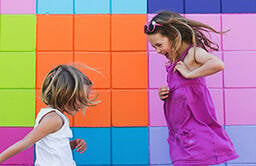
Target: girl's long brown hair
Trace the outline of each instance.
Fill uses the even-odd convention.
[[[215,30],[215,29],[208,25],[200,22],[188,19],[184,17],[177,13],[166,11],[162,11],[157,14],[150,22],[150,24],[154,21],[157,23],[163,25],[161,26],[156,26],[154,31],[146,31],[145,33],[149,35],[152,34],[159,33],[169,38],[172,44],[173,49],[177,53],[181,46],[182,42],[187,42],[185,43],[193,44],[194,48],[194,49],[198,46],[206,50],[206,51],[213,50],[217,51],[219,50],[219,46],[207,37],[204,32],[208,32],[206,33],[213,32],[219,34],[226,33],[224,32],[220,32]]]

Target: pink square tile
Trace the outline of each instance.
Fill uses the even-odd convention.
[[[160,88],[158,87],[167,85],[167,74],[165,66],[165,64],[167,61],[167,59],[162,55],[158,54],[155,52],[150,52],[148,53],[149,55],[149,88]]]
[[[209,89],[211,95],[215,106],[215,110],[217,118],[217,121],[220,123],[218,124],[224,125],[224,119],[223,104],[223,89]]]
[[[225,99],[226,103],[225,105],[226,121],[226,125],[256,125],[256,110],[255,112],[256,104],[255,100],[256,98],[256,89],[252,88],[254,89],[226,89],[225,92]]]
[[[35,14],[36,12],[36,0],[1,0],[1,14]]]
[[[186,18],[201,22],[203,23],[211,26],[218,31],[221,31],[221,18],[220,14],[185,14],[185,16]],[[207,32],[205,35],[211,39],[214,42],[219,45],[219,49],[220,51],[222,47],[221,44],[221,35],[214,33],[210,33],[210,37]]]
[[[214,74],[206,77],[206,82],[208,87],[213,88],[222,88],[223,86],[223,71],[221,71],[219,72]],[[222,59],[222,52],[213,52],[212,54],[216,55],[217,56],[221,59]]]
[[[147,23],[151,21],[151,19],[157,14],[148,14],[147,17],[148,15],[147,19]],[[148,50],[152,50],[155,51],[155,50],[148,41],[147,43],[148,47]]]
[[[225,30],[229,29],[231,30],[227,33],[223,35],[223,49],[226,50],[256,50],[256,43],[254,37],[251,36],[256,33],[255,32],[256,26],[256,21],[252,21],[256,19],[256,14],[223,14],[222,17],[223,30]]]
[[[148,15],[147,20],[147,22],[151,21],[152,18],[158,14],[148,14],[147,17]]]
[[[158,95],[158,90],[149,90],[149,106],[150,122],[150,126],[166,126],[166,121],[165,121],[163,105],[164,104],[163,101],[161,101]]]
[[[256,61],[256,51],[248,52],[250,51],[238,51],[236,52],[224,52],[224,58],[225,64],[224,77],[225,87],[256,87],[256,79],[255,75],[256,67],[255,63]]]
[[[0,127],[0,131],[1,135],[0,140],[0,150],[1,152],[13,144],[20,140],[24,138],[24,136],[28,134],[32,129],[33,128],[25,128],[21,127],[17,128]],[[2,163],[5,164],[17,164],[28,165],[32,165],[34,162],[34,148],[32,145],[32,147],[22,152],[21,152],[9,159]]]

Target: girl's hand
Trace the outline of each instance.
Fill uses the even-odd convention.
[[[189,75],[190,71],[186,64],[181,61],[177,62],[177,63],[174,69],[175,72],[176,70],[179,71],[184,78],[189,78]]]
[[[164,87],[161,87],[158,89],[158,93],[161,100],[165,101],[168,97],[169,92],[169,88],[166,86],[162,86]]]
[[[70,140],[71,149],[73,150],[74,149],[78,149],[76,151],[81,153],[85,152],[85,151],[87,148],[86,142],[82,139],[76,139],[71,141]]]

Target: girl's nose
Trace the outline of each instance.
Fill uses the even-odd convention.
[[[162,51],[160,49],[156,49],[156,52],[159,53]]]

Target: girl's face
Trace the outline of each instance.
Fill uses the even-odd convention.
[[[171,44],[169,38],[159,33],[154,33],[156,34],[152,34],[148,35],[148,39],[152,46],[153,47],[154,47],[157,53],[164,55],[167,59],[172,60],[172,55],[173,53],[171,48]]]

